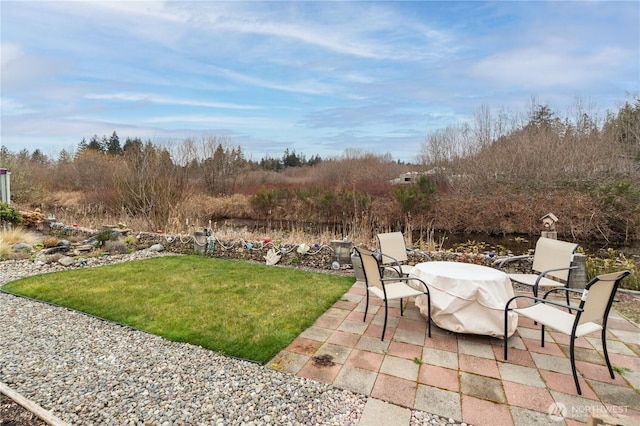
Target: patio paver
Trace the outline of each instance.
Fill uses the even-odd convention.
[[[520,318],[518,331],[509,340],[508,361],[503,359],[502,339],[452,333],[433,325],[432,338],[426,337],[426,320],[410,301],[402,317],[397,306],[389,309],[389,318],[384,341],[380,340],[384,312],[379,301],[372,297],[366,321],[364,320],[364,284],[356,282],[347,294],[269,363],[268,367],[315,380],[365,395],[369,397],[359,424],[367,426],[380,425],[409,425],[412,410],[420,410],[471,425],[585,425],[589,413],[626,415],[640,422],[640,328],[615,312],[611,313],[607,343],[612,364],[622,370],[611,379],[603,359],[601,336],[595,333],[579,340],[576,350],[577,367],[583,395],[577,395],[568,357],[566,336],[551,330],[545,331],[545,347],[540,346],[540,329],[526,318]],[[560,421],[551,420],[549,410],[562,406],[566,409]],[[318,356],[329,355],[329,360]]]

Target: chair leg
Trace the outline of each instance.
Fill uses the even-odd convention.
[[[384,341],[384,337],[386,330],[387,323],[388,309],[388,303],[386,299],[385,300],[385,313],[383,329],[382,334],[381,341]]]
[[[541,347],[544,347],[544,334],[545,328],[543,324],[541,327]]]
[[[536,285],[534,285],[532,291],[533,291],[533,295],[534,297],[538,297],[538,286]],[[536,321],[534,321],[534,325],[538,325],[538,322]],[[544,344],[541,345],[544,346]]]
[[[507,345],[507,324],[509,312],[505,310],[504,313],[504,338],[503,336],[504,342],[504,359],[506,362],[507,358],[507,350],[508,352]]]
[[[610,376],[613,380],[615,378],[614,376],[614,372],[608,356],[608,353],[606,341],[606,321],[605,323],[602,330],[602,343],[604,356],[609,370]]]
[[[430,314],[431,316],[431,310],[430,295],[427,295],[427,312],[428,332],[428,337],[431,337],[431,319]]]
[[[399,299],[400,303],[401,316],[403,316],[404,315],[403,310],[404,310],[403,305],[403,299],[401,298]]]
[[[367,289],[366,296],[366,302],[364,315],[363,322],[366,322],[366,318],[368,310],[369,300],[369,293]]]
[[[503,344],[504,348],[503,349],[503,354],[504,360],[507,360],[508,352],[507,334],[508,330],[508,316],[509,310],[505,308],[504,315],[504,327]]]
[[[575,336],[572,336],[570,343],[570,357],[572,372],[577,391],[578,395],[581,395],[581,389],[580,387],[576,369],[575,360]]]

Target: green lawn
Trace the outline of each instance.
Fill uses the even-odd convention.
[[[150,332],[174,341],[187,342],[229,355],[266,363],[346,293],[354,281],[354,277],[346,277],[232,260],[216,259],[197,256],[167,256],[100,267],[66,271],[29,277],[5,285],[1,290],[57,304]]]

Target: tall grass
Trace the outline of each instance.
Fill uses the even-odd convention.
[[[0,260],[10,259],[13,254],[12,247],[16,244],[22,242],[31,245],[36,244],[40,239],[37,234],[32,231],[19,227],[0,227]]]

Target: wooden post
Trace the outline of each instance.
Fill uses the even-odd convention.
[[[27,399],[17,392],[10,388],[4,383],[0,382],[0,392],[35,415],[48,424],[54,426],[69,426],[68,424],[54,415],[49,411],[45,410],[38,405]]]

